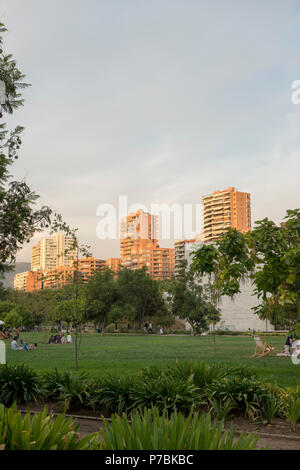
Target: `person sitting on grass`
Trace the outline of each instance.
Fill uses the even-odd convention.
[[[35,344],[30,344],[29,346],[29,350],[37,350],[37,343],[33,343]]]
[[[290,349],[292,345],[294,340],[292,335],[289,335],[286,340],[286,342],[284,348],[284,353],[288,355],[290,355]]]
[[[18,345],[17,340],[15,335],[14,338],[12,342],[11,343],[11,349],[14,350],[23,350],[23,348],[22,347]]]

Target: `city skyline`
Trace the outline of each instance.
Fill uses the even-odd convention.
[[[96,234],[98,204],[107,203],[116,205],[119,195],[126,194],[130,203],[153,204],[200,203],[202,196],[215,190],[233,186],[252,194],[252,223],[267,216],[278,224],[283,220],[287,209],[294,209],[299,203],[299,133],[300,105],[293,104],[291,85],[299,76],[297,43],[299,2],[254,1],[245,5],[233,0],[227,2],[173,1],[144,3],[140,2],[64,1],[41,2],[37,0],[2,0],[0,10],[0,18],[10,30],[5,36],[5,48],[13,53],[32,86],[24,91],[25,107],[7,119],[9,125],[25,125],[20,158],[14,166],[15,178],[24,178],[41,197],[40,202],[61,213],[71,226],[79,227],[81,239],[88,241],[96,258],[117,257],[118,241],[98,240]],[[29,260],[31,247],[27,245],[19,252],[17,261]],[[41,238],[39,233],[31,243]]]

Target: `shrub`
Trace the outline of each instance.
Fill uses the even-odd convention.
[[[96,446],[94,441],[94,447],[103,450],[254,450],[257,444],[258,438],[253,434],[248,435],[242,434],[235,440],[235,431],[233,427],[228,431],[223,431],[223,423],[218,424],[212,423],[209,414],[200,415],[196,413],[185,418],[183,414],[175,412],[168,416],[165,411],[161,417],[158,408],[144,409],[143,413],[135,412],[131,415],[131,423],[125,415],[121,417],[117,415],[113,415],[111,426],[103,418],[103,428],[100,432],[100,438]]]
[[[65,409],[88,405],[90,400],[90,395],[93,389],[93,383],[85,373],[73,374],[70,372],[65,372],[61,373],[56,370],[53,372],[45,374],[46,392],[48,400],[60,401],[65,403]]]
[[[227,366],[226,369],[226,375],[231,376],[237,376],[241,378],[258,378],[258,375],[255,369],[243,365],[239,365],[237,366]]]
[[[295,390],[288,389],[288,393],[286,397],[285,406],[285,414],[287,419],[290,423],[293,430],[295,431],[297,422],[300,418],[300,388],[298,387],[297,386]]]
[[[282,411],[283,407],[283,402],[280,396],[276,393],[272,391],[270,391],[269,395],[265,398],[267,399],[262,400],[261,407],[261,415],[266,419],[268,424],[270,424],[275,416],[280,415]]]
[[[233,400],[229,397],[224,403],[224,401],[213,398],[209,411],[215,416],[217,420],[221,420],[225,423],[231,416],[231,413],[234,409],[234,404]]]
[[[46,406],[42,412],[34,415],[31,421],[30,411],[27,411],[26,415],[23,419],[21,413],[17,411],[15,406],[9,409],[0,404],[0,449],[9,450],[81,450],[88,449],[95,435],[88,436],[80,440],[79,435],[79,425],[74,425],[72,419],[68,418],[63,415],[59,415],[55,420],[50,416],[47,415],[47,410]]]
[[[270,389],[255,378],[242,377],[236,376],[229,376],[214,382],[207,388],[205,395],[211,405],[214,399],[217,400],[224,404],[229,397],[232,401],[232,407],[239,413],[246,415],[253,421],[258,417],[262,415],[262,406],[270,399],[271,393]]]
[[[169,367],[170,368],[166,371],[175,378],[187,380],[191,377],[194,385],[201,391],[215,380],[219,379],[225,376],[226,372],[223,366],[216,364],[209,365],[201,362],[178,361],[175,366]]]
[[[42,379],[32,369],[25,365],[0,365],[0,403],[1,403],[7,406],[11,405],[14,401],[20,404],[26,403],[27,404],[41,399],[45,396],[45,392]]]
[[[100,381],[96,382],[90,399],[89,404],[93,409],[102,408],[109,413],[118,413],[127,412],[128,410],[133,404],[130,394],[132,386],[136,379],[135,377],[126,377],[122,378],[115,376],[108,376]]]
[[[147,377],[146,381],[144,377],[139,378],[132,386],[130,395],[132,399],[134,408],[139,408],[155,406],[161,411],[163,410],[174,411],[174,410],[189,411],[191,407],[199,405],[200,401],[200,396],[197,387],[193,384],[192,377],[186,380],[164,374],[157,377]]]

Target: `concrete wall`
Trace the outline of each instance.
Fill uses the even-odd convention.
[[[228,297],[222,297],[222,301],[219,307],[221,310],[221,322],[217,326],[217,328],[241,331],[245,331],[249,329],[259,331],[274,331],[274,327],[269,321],[261,320],[259,318],[251,309],[251,307],[257,306],[261,301],[253,294],[253,290],[250,282],[248,282],[240,287],[241,293],[235,297],[233,301]]]

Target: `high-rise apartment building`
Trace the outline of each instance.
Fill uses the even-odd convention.
[[[101,259],[97,259],[93,257],[88,257],[80,259],[79,258],[78,263],[75,259],[71,265],[75,267],[77,263],[77,269],[79,273],[80,277],[81,280],[85,283],[98,271],[102,271],[106,268],[106,264],[105,260]]]
[[[76,256],[76,249],[73,248],[73,239],[60,233],[56,233],[51,237],[43,237],[38,243],[38,244],[32,247],[31,262],[31,270],[35,271],[42,270],[40,271],[52,270],[61,266],[71,266],[72,261]]]
[[[158,216],[146,213],[139,209],[136,213],[133,213],[122,219],[120,223],[120,265],[130,269],[138,269],[145,266],[152,277],[158,279],[171,278],[174,268],[174,249],[164,248],[159,248],[158,237]]]
[[[204,225],[204,242],[212,242],[220,238],[225,233],[228,228],[234,228],[243,233],[245,233],[251,230],[251,209],[250,194],[237,191],[234,187],[230,187],[223,191],[216,191],[209,195],[202,198],[203,205]]]
[[[106,267],[110,269],[116,273],[119,272],[121,266],[120,259],[121,258],[108,258],[105,260],[106,266]]]

